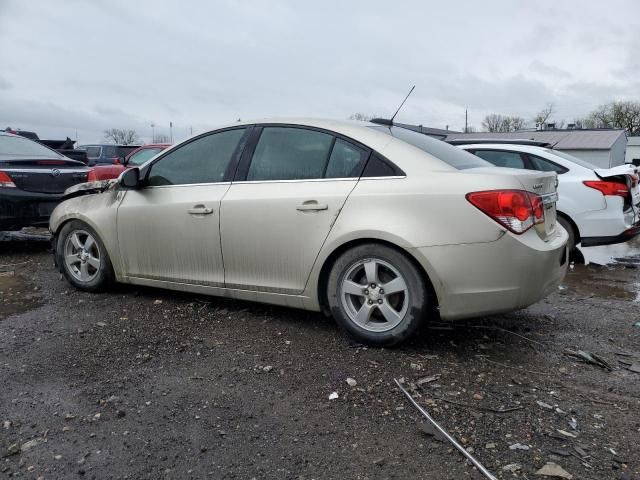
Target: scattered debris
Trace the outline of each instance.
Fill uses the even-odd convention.
[[[334,400],[339,398],[339,396],[337,392],[333,392],[328,396],[329,400]]]
[[[402,392],[429,422],[448,440],[453,444],[455,448],[459,451],[478,468],[481,473],[491,480],[498,480],[491,473],[462,446],[437,423],[423,407],[419,405],[413,397],[409,394],[398,380],[394,379],[395,382]]]
[[[42,439],[38,438],[36,438],[23,443],[20,447],[20,451],[23,452],[27,451],[36,446],[42,442]]]
[[[640,328],[640,321],[638,321],[634,323],[633,326],[636,327]]]
[[[531,447],[530,446],[519,443],[516,443],[509,446],[510,451],[511,450],[526,450],[524,451],[530,450]]]
[[[628,367],[628,370],[635,373],[640,373],[640,363],[635,363]]]
[[[273,370],[273,366],[269,365],[263,367],[263,371],[267,373],[271,372]]]
[[[561,429],[557,429],[557,432],[566,437],[571,438],[577,438],[576,435]]]
[[[542,401],[538,401],[540,400],[536,401],[536,402],[539,406],[544,408],[547,409],[551,410],[554,408],[553,406]]]
[[[438,380],[441,376],[440,374],[434,374],[436,375],[426,376],[428,377],[423,377],[417,380],[416,383],[417,386],[421,386],[425,384],[431,383]]]
[[[502,467],[502,470],[505,471],[513,473],[515,473],[521,470],[522,468],[521,464],[513,463],[511,464],[509,464]]]
[[[156,299],[154,302],[154,305],[159,305],[163,303],[164,302],[160,299]]]
[[[577,421],[575,418],[571,417],[570,421],[568,423],[570,427],[574,430],[577,430]]]
[[[550,477],[567,479],[569,480],[573,478],[573,475],[570,474],[560,466],[553,462],[549,462],[545,465],[535,473],[537,475]]]
[[[102,327],[103,328],[107,326],[108,325],[104,322],[99,322],[101,321],[95,323],[98,327]]]
[[[354,387],[357,385],[357,381],[354,379],[350,377],[349,376],[346,380],[346,382],[349,386]]]
[[[564,354],[579,359],[583,361],[600,367],[610,371],[614,369],[605,359],[594,353],[581,350],[575,351],[569,349],[565,349]]]

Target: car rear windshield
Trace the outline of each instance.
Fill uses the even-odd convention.
[[[590,170],[594,170],[600,168],[588,162],[566,153],[556,150],[544,149],[545,152],[555,155],[570,161]]]
[[[101,147],[99,146],[88,146],[87,148],[86,146],[87,157],[90,158],[99,158],[101,153]]]
[[[460,170],[481,167],[492,167],[492,164],[459,148],[453,146],[445,142],[411,130],[400,127],[376,125],[369,127],[388,134],[412,145],[435,157],[453,167]]]
[[[23,137],[4,135],[0,135],[0,155],[11,155],[20,158],[50,158],[59,159],[64,157],[56,152],[38,143]]]

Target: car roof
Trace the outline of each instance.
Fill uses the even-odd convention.
[[[509,150],[535,154],[546,153],[544,154],[554,153],[547,147],[532,145],[526,145],[514,143],[515,144],[501,143],[477,143],[475,144],[471,144],[457,145],[458,148],[467,149],[490,149]]]

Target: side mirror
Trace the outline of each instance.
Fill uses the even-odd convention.
[[[125,170],[121,175],[119,182],[122,187],[127,188],[135,189],[139,188],[140,184],[140,173],[138,168],[133,168]]]

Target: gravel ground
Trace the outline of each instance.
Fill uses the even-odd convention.
[[[331,321],[316,313],[122,285],[103,295],[76,292],[54,271],[46,243],[20,240],[0,243],[0,475],[37,479],[96,478],[378,479],[484,479],[451,445],[433,434],[392,381],[398,377],[427,410],[498,478],[546,478],[535,473],[551,461],[578,479],[640,479],[640,374],[632,371],[640,361],[640,328],[636,326],[640,275],[635,257],[610,266],[576,266],[559,292],[524,311],[454,325],[433,325],[412,342],[397,349],[373,349],[351,344]],[[566,355],[565,349],[596,353],[610,363],[612,371]]]

